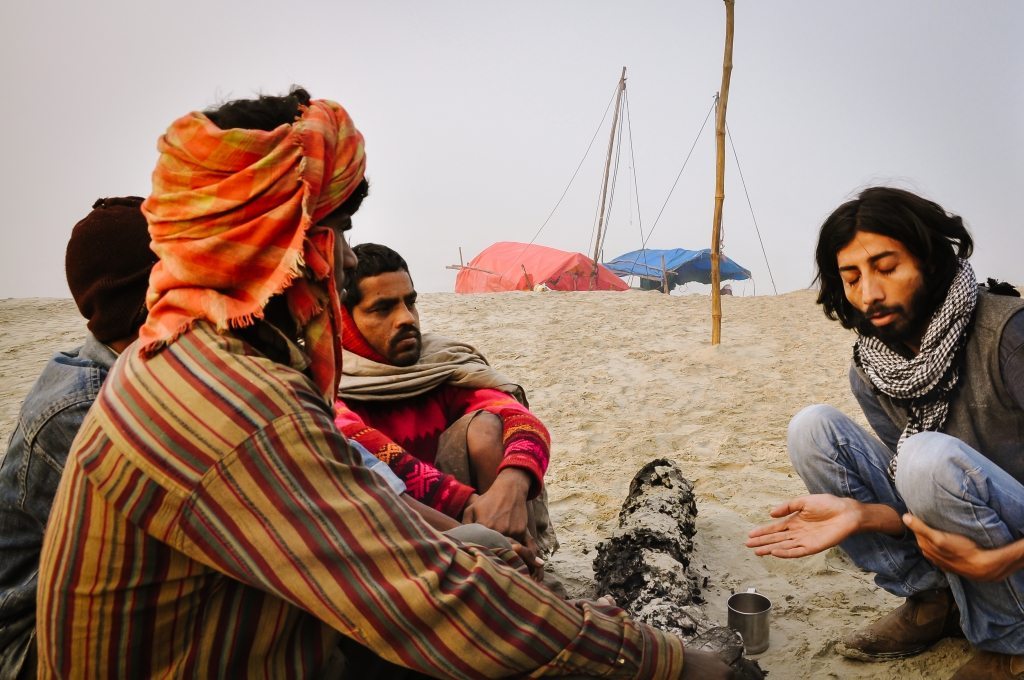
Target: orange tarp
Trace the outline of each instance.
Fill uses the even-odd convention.
[[[583,254],[564,251],[540,245],[511,242],[498,242],[487,248],[469,262],[466,268],[461,269],[456,277],[455,292],[461,293],[498,292],[520,290],[532,290],[537,284],[543,284],[553,290],[567,291],[588,290],[612,290],[619,291],[628,289],[627,284],[603,265],[598,264],[596,280],[594,276],[595,262]]]

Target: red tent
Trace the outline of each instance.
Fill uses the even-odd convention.
[[[550,289],[563,291],[590,290],[612,290],[619,291],[628,289],[627,284],[603,265],[598,264],[596,281],[593,276],[595,264],[592,259],[582,254],[563,251],[539,245],[510,242],[498,242],[485,249],[457,274],[455,289],[457,293],[497,292],[520,290],[532,290],[534,286],[543,283]]]

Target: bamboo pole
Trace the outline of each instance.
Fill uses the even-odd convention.
[[[592,282],[591,289],[596,289],[596,281],[598,273],[598,265],[603,238],[603,231],[606,226],[605,221],[605,209],[611,162],[619,116],[622,97],[625,89],[626,67],[624,66],[619,80],[611,130],[608,146],[606,161],[602,183],[602,190],[599,211],[599,220],[596,232],[593,257],[594,265],[591,276]]]
[[[711,345],[720,344],[721,335],[720,252],[722,212],[724,201],[725,124],[732,65],[734,22],[734,0],[724,0],[726,11],[726,31],[721,90],[717,102],[716,129],[716,188],[714,208],[711,254],[712,320],[712,330]]]

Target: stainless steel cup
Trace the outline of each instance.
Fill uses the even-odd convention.
[[[728,610],[728,626],[739,633],[743,640],[745,652],[751,655],[758,654],[766,650],[769,645],[769,620],[772,604],[768,598],[757,592],[755,588],[748,588],[746,592],[735,593],[727,600]]]

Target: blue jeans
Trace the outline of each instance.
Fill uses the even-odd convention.
[[[957,438],[934,432],[922,432],[905,441],[894,486],[886,471],[893,452],[837,409],[819,404],[804,409],[790,422],[788,445],[792,463],[811,493],[823,493],[891,506],[900,514],[909,511],[934,528],[970,537],[984,548],[994,548],[1024,538],[1024,485]],[[979,649],[1010,654],[1024,654],[1024,570],[996,583],[975,582],[938,570],[923,557],[911,531],[897,537],[876,533],[856,534],[840,544],[858,566],[875,574],[876,584],[895,595],[907,597],[925,590],[949,587],[961,613],[961,625],[968,640]]]

